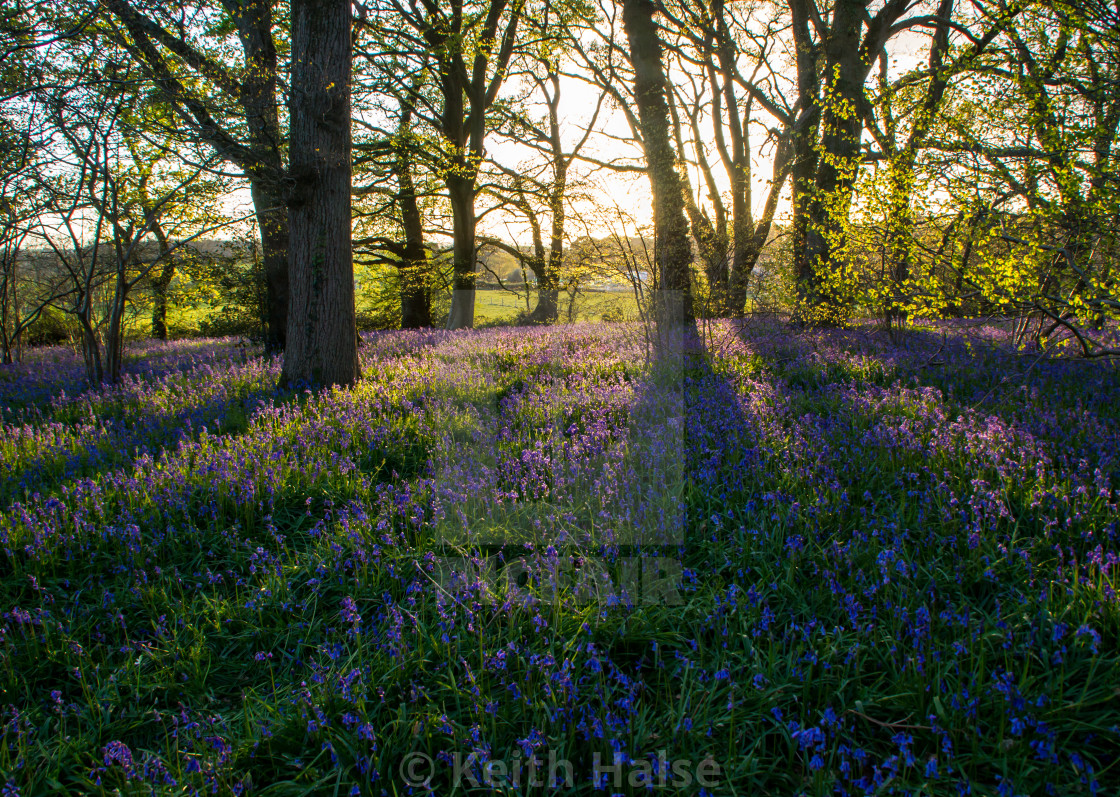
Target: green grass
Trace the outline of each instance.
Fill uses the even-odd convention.
[[[621,318],[632,319],[638,316],[635,300],[630,292],[597,292],[589,291],[578,295],[576,302],[576,311],[571,321],[600,321],[604,313],[622,313]],[[508,291],[498,290],[479,290],[476,294],[476,323],[480,326],[500,325],[511,323],[526,310],[524,295],[516,295]],[[168,326],[172,333],[193,331],[217,309],[199,305],[194,306],[170,307],[168,314]],[[130,329],[130,333],[140,337],[150,334],[150,317],[142,316]],[[559,305],[561,320],[568,321],[569,296],[561,294]],[[534,294],[530,300],[530,309],[536,305],[536,298]]]
[[[587,292],[577,297],[574,321],[600,321],[605,312],[621,312],[626,319],[637,318],[636,304],[632,294],[621,292]],[[511,322],[526,309],[524,295],[518,296],[506,291],[496,290],[479,290],[476,294],[476,322],[480,325],[491,325]],[[568,321],[569,297],[562,292],[559,303],[559,312],[562,321]],[[537,297],[531,296],[530,308],[535,306]]]

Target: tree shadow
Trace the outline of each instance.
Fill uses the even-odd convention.
[[[769,364],[776,396],[788,402],[786,413],[791,425],[798,416],[819,428],[805,430],[806,437],[850,429],[853,460],[860,448],[877,446],[927,459],[922,450],[952,436],[977,466],[1000,461],[1000,450],[1043,451],[1058,460],[1073,458],[1103,469],[1104,477],[1120,487],[1120,471],[1113,462],[1120,443],[1120,371],[1115,364],[1017,350],[1002,331],[949,324],[909,330],[897,341],[875,328],[817,331],[796,330],[777,322],[736,325],[736,336],[759,360]],[[839,462],[833,463],[837,481],[856,496],[863,494],[856,477]],[[899,469],[893,477],[904,482],[909,476]],[[1032,482],[1033,473],[1022,477]]]
[[[197,439],[203,429],[212,436],[235,436],[245,432],[256,409],[281,395],[276,389],[262,388],[234,396],[226,400],[208,402],[168,413],[145,412],[129,422],[89,429],[89,436],[74,441],[75,445],[51,450],[23,459],[15,467],[3,461],[3,485],[0,489],[0,504],[6,505],[35,493],[47,495],[57,494],[65,485],[79,479],[92,478],[110,471],[131,467],[142,456],[159,457],[164,451],[173,451],[186,441]]]
[[[468,580],[479,577],[478,555],[502,566],[538,574],[567,567],[570,586],[609,582],[629,588],[610,591],[605,600],[677,603],[675,583],[697,518],[697,496],[720,489],[722,464],[736,457],[746,424],[732,386],[712,365],[712,357],[694,323],[601,326],[590,338],[575,328],[551,330],[544,351],[529,356],[512,387],[491,392],[485,406],[455,407],[444,416],[444,458],[432,475],[442,521],[437,524],[436,545],[454,561],[450,568]],[[531,365],[543,356],[561,367],[534,370]],[[613,363],[629,363],[621,376],[602,364],[613,356]]]

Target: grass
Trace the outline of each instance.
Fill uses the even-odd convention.
[[[686,357],[683,373],[648,368],[636,324],[586,324],[542,329],[369,334],[362,348],[364,380],[354,390],[287,393],[274,389],[279,364],[219,342],[147,347],[129,361],[133,374],[119,389],[82,393],[79,362],[56,349],[6,373],[0,458],[5,476],[0,535],[0,787],[16,794],[369,794],[527,792],[529,758],[571,762],[563,793],[661,793],[764,794],[1110,794],[1120,790],[1118,539],[1120,384],[1114,366],[1022,357],[1004,343],[915,334],[896,347],[867,332],[799,333],[781,326],[717,329],[716,355]]]
[[[608,292],[588,291],[578,296],[573,321],[600,321],[605,313],[621,313],[620,318],[632,319],[637,317],[636,304],[632,294],[624,292]],[[512,323],[519,315],[525,312],[524,296],[501,290],[479,290],[476,295],[476,321],[479,326],[499,325]],[[200,325],[215,309],[204,306],[169,307],[168,316],[168,327],[173,330],[197,330]],[[146,316],[138,319],[130,333],[137,335],[148,334],[151,320]],[[569,297],[562,293],[560,300],[560,313],[564,320],[568,320]],[[533,296],[531,306],[535,306],[536,300]]]
[[[637,317],[636,304],[632,294],[621,292],[586,292],[577,297],[574,321],[600,321],[604,313],[622,313],[622,318],[633,319]],[[476,295],[476,320],[479,325],[492,325],[512,322],[520,314],[526,312],[524,296],[516,296],[509,292],[498,290],[479,290]],[[568,319],[569,296],[561,294],[559,311],[564,320]],[[535,297],[532,303],[535,307]]]

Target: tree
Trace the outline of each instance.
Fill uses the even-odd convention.
[[[516,42],[526,0],[490,0],[464,3],[460,0],[444,3],[415,0],[385,0],[374,8],[386,51],[382,56],[394,59],[401,73],[397,88],[416,113],[438,130],[443,140],[441,167],[452,213],[453,297],[447,325],[451,330],[473,326],[477,259],[476,242],[477,216],[475,206],[478,172],[485,153],[485,139],[489,131],[487,115],[497,100]],[[430,105],[411,77],[420,72],[432,72],[440,100],[439,108]]]
[[[682,180],[685,185],[686,209],[709,285],[709,311],[717,315],[739,315],[743,313],[750,276],[769,237],[781,194],[789,174],[791,133],[798,122],[798,110],[788,105],[772,85],[775,76],[764,69],[782,43],[783,23],[779,15],[754,4],[680,0],[665,7],[677,39],[671,46],[677,68],[684,76],[669,94],[675,139],[682,158]],[[752,206],[752,126],[765,131],[772,153],[771,178],[757,219]],[[695,167],[700,173],[707,202],[697,201],[684,166]],[[720,183],[727,183],[730,202],[724,202]],[[718,180],[713,160],[723,169],[723,180]],[[684,157],[690,144],[695,158]]]
[[[191,254],[174,239],[177,233],[181,238],[192,229],[217,229],[226,223],[218,207],[231,188],[229,179],[206,175],[206,169],[198,172],[171,201],[162,203],[153,192],[169,170],[181,172],[185,166],[170,154],[169,144],[161,133],[169,124],[169,109],[160,101],[158,95],[148,96],[129,111],[122,134],[131,165],[136,174],[135,198],[146,228],[154,238],[159,265],[145,274],[151,297],[151,335],[157,339],[167,340],[168,294],[181,262]],[[181,159],[217,163],[213,156],[207,159],[204,145],[193,147],[200,152],[192,153],[187,147],[177,153]]]
[[[270,350],[283,350],[288,326],[288,223],[286,205],[285,144],[278,107],[279,62],[272,0],[221,0],[220,10],[188,0],[101,0],[111,14],[100,30],[134,59],[192,135],[241,169],[249,184],[261,238],[268,302],[266,341]],[[240,50],[240,63],[227,63],[230,45]]]
[[[80,32],[90,19],[80,15],[59,31],[43,23],[49,7],[46,3],[26,2],[6,5],[0,11],[0,359],[7,364],[22,358],[25,333],[40,317],[45,307],[32,288],[34,274],[25,273],[27,246],[43,209],[44,196],[35,180],[49,135],[41,103],[34,101],[41,83],[50,80],[46,73],[47,51]]]
[[[7,364],[22,358],[23,332],[38,318],[41,307],[32,307],[30,314],[24,314],[24,305],[21,301],[21,281],[20,266],[26,241],[34,226],[40,210],[40,197],[32,179],[39,146],[32,133],[36,123],[32,118],[24,117],[25,125],[17,129],[6,120],[0,120],[0,359]]]
[[[569,293],[582,282],[575,273],[562,274],[568,268],[565,259],[566,224],[573,186],[572,170],[595,129],[606,95],[600,92],[591,113],[579,130],[577,140],[566,146],[562,126],[562,65],[570,21],[562,18],[554,26],[548,15],[549,7],[543,19],[532,24],[537,40],[535,49],[525,55],[522,74],[544,108],[543,118],[533,118],[532,107],[509,107],[507,123],[501,131],[511,141],[516,141],[533,150],[538,157],[535,162],[519,164],[516,168],[496,164],[503,180],[490,189],[492,194],[529,226],[533,247],[528,251],[495,239],[488,241],[518,259],[535,277],[538,300],[527,319],[532,323],[546,324],[555,322],[559,315],[558,299],[562,284]],[[544,225],[548,224],[548,243],[546,247]],[[573,318],[569,301],[569,321]]]
[[[432,173],[430,153],[432,136],[418,125],[410,103],[386,89],[392,83],[379,73],[377,58],[359,59],[355,62],[370,68],[369,73],[354,77],[352,82],[373,98],[363,117],[354,120],[365,136],[354,141],[354,180],[362,184],[354,186],[356,234],[360,236],[354,240],[356,263],[377,268],[390,267],[396,271],[399,299],[400,328],[413,329],[432,326],[433,265],[426,240],[425,213],[437,181]]]
[[[790,0],[791,32],[795,48],[798,106],[808,112],[795,125],[792,147],[793,207],[793,256],[800,301],[797,316],[804,322],[836,323],[846,318],[852,309],[845,304],[842,288],[845,266],[846,232],[852,195],[862,160],[863,111],[868,101],[865,91],[869,72],[891,37],[918,25],[936,25],[936,16],[913,13],[920,5],[920,0],[886,0],[873,15],[870,0],[835,0],[824,13],[815,0]]]
[[[43,145],[50,156],[39,159],[36,179],[45,199],[37,220],[40,238],[55,254],[58,266],[36,292],[34,307],[52,306],[70,314],[77,323],[90,384],[117,383],[122,375],[126,319],[135,289],[161,264],[190,242],[229,223],[197,211],[214,197],[202,173],[213,165],[201,160],[192,165],[149,151],[142,145],[145,95],[137,89],[139,76],[107,53],[104,60],[92,60],[83,48],[77,47],[65,82],[42,90],[36,100],[45,107],[51,139]],[[159,245],[152,251],[153,235]]]
[[[414,155],[416,144],[413,134],[412,113],[403,107],[399,129],[392,143],[394,160],[393,171],[397,186],[395,199],[399,209],[404,238],[404,242],[398,253],[401,303],[401,326],[406,329],[429,327],[432,323],[431,295],[427,265],[427,249],[424,242],[423,217],[420,208],[415,178]]]
[[[975,69],[952,85],[928,147],[937,159],[928,166],[941,176],[940,185],[954,198],[971,234],[956,236],[969,258],[958,257],[953,267],[959,285],[994,309],[1018,317],[1017,340],[1041,343],[1059,331],[1086,355],[1117,353],[1103,328],[1120,313],[1115,263],[1120,251],[1120,186],[1114,177],[1120,150],[1120,39],[1097,19],[1085,18],[1081,6],[1032,4],[1017,14]],[[1016,6],[997,1],[983,6],[989,17],[1007,16]]]
[[[622,12],[634,74],[634,93],[654,208],[655,252],[661,291],[659,306],[660,318],[668,322],[692,320],[693,315],[690,266],[692,258],[681,185],[677,168],[677,156],[672,145],[661,40],[654,18],[656,8],[652,0],[624,0]]]
[[[349,0],[294,0],[292,4],[292,71],[290,109],[289,173],[291,184],[289,199],[291,300],[282,381],[290,384],[302,381],[325,385],[351,385],[360,377],[355,316],[351,226],[351,120],[350,87],[352,36]]]
[[[902,323],[913,305],[916,286],[910,284],[916,252],[914,193],[922,172],[919,157],[936,130],[946,94],[953,79],[963,77],[974,68],[987,49],[1014,21],[1022,6],[1014,3],[990,19],[954,19],[955,0],[940,0],[932,27],[926,66],[916,66],[892,81],[890,76],[889,56],[885,48],[878,55],[879,70],[877,91],[863,108],[864,120],[878,151],[868,146],[866,160],[886,165],[883,235],[885,282],[880,288],[883,297],[877,301],[890,328]],[[965,43],[954,48],[950,36],[954,28],[969,30]]]

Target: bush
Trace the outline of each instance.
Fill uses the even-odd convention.
[[[356,311],[356,325],[359,332],[399,329],[402,321],[399,304],[395,308],[390,305],[382,305]]]
[[[64,343],[71,339],[77,332],[76,326],[70,316],[63,312],[54,308],[45,308],[35,322],[28,327],[23,336],[24,345],[56,345]]]
[[[616,303],[604,310],[601,315],[601,320],[604,322],[614,323],[615,322],[621,322],[626,320],[624,311],[620,305]]]
[[[267,317],[267,290],[262,260],[256,255],[255,246],[246,256],[210,257],[197,264],[196,280],[214,286],[224,302],[220,309],[212,312],[199,323],[199,332],[207,337],[244,336],[255,342],[263,341],[265,334],[265,321]]]

